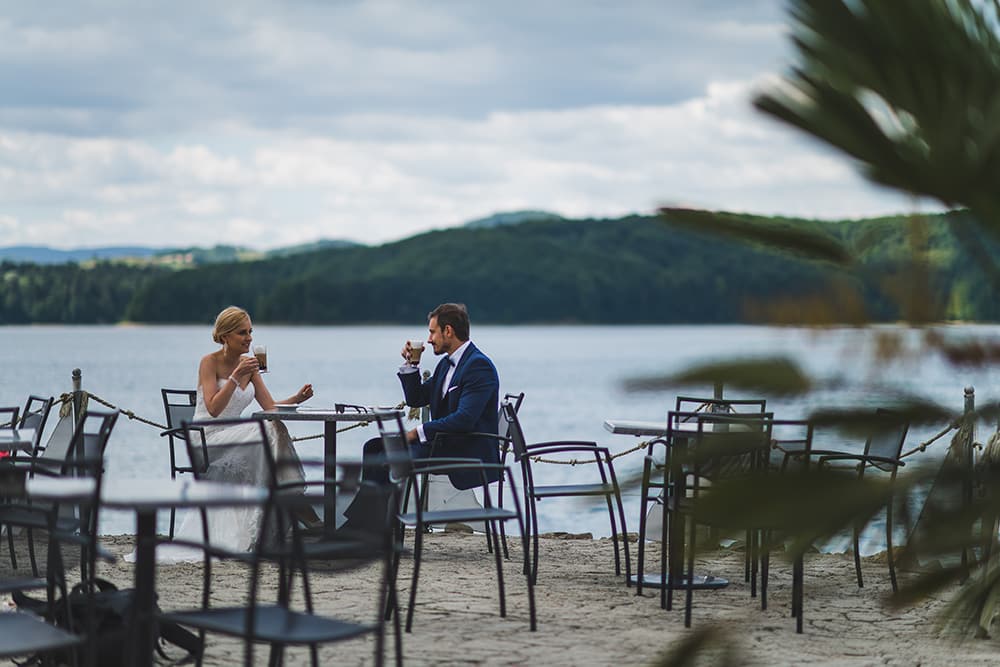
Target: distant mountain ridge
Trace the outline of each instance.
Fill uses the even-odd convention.
[[[491,228],[499,226],[521,224],[525,222],[548,221],[560,221],[566,219],[558,214],[540,210],[522,210],[518,211],[496,213],[487,217],[473,220],[465,223],[463,227],[476,229],[477,228]]]
[[[354,247],[362,244],[346,240],[324,239],[317,241],[265,251],[260,251],[238,246],[218,245],[208,248],[195,247],[163,248],[136,246],[114,246],[87,248],[77,248],[64,250],[43,246],[20,245],[0,247],[0,261],[46,265],[100,261],[132,261],[138,263],[190,266],[225,262],[248,261],[278,257],[283,257],[325,249]]]
[[[902,307],[894,294],[906,294],[913,269],[911,226],[906,216],[861,220],[821,221],[706,212],[731,224],[734,218],[773,227],[809,230],[817,238],[825,236],[851,250],[855,264],[847,274],[836,265],[674,225],[662,216],[631,215],[616,219],[530,219],[523,222],[446,228],[379,245],[350,245],[254,259],[238,254],[239,249],[223,246],[207,250],[216,261],[195,259],[200,250],[190,249],[168,261],[46,264],[1,264],[0,323],[211,322],[221,308],[234,303],[247,307],[259,322],[307,324],[410,323],[422,321],[433,304],[449,301],[467,303],[477,323],[770,323],[898,321]],[[921,295],[936,319],[968,321],[1000,321],[1000,307],[991,282],[953,234],[954,226],[964,224],[961,212],[926,216],[926,286]],[[1000,257],[1000,242],[981,239],[985,253]]]
[[[46,265],[103,260],[130,260],[169,265],[201,265],[214,263],[255,260],[289,256],[321,250],[356,247],[365,245],[354,241],[339,239],[321,239],[316,241],[264,251],[239,246],[217,245],[210,247],[155,247],[133,246],[107,246],[88,248],[75,248],[63,250],[46,246],[20,245],[0,247],[0,261]],[[520,210],[498,213],[464,223],[461,227],[476,228],[489,228],[538,221],[560,221],[566,219],[557,214],[541,210]]]

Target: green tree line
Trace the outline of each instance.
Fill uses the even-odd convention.
[[[124,321],[169,323],[209,322],[224,305],[242,304],[260,321],[313,324],[409,322],[422,319],[432,306],[443,301],[466,302],[479,323],[734,323],[775,320],[793,322],[804,307],[825,310],[828,321],[889,321],[900,318],[897,293],[914,274],[912,243],[906,217],[832,222],[746,216],[728,217],[777,228],[804,227],[856,248],[859,266],[850,272],[787,255],[766,247],[699,234],[696,230],[674,228],[658,216],[630,216],[611,220],[549,220],[486,228],[459,228],[430,232],[385,245],[328,248],[289,257],[208,265],[179,270],[101,262],[91,266],[2,264],[3,292],[0,296],[0,323],[50,322],[85,323]],[[942,318],[992,321],[1000,316],[985,281],[954,240],[946,218],[959,213],[928,216],[922,269]]]

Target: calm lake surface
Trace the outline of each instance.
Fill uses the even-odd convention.
[[[821,381],[822,388],[810,394],[791,398],[769,397],[769,409],[786,418],[804,417],[815,408],[889,405],[898,394],[920,396],[959,413],[963,406],[963,387],[974,386],[979,404],[1000,399],[1000,372],[986,368],[956,369],[935,354],[921,351],[919,333],[907,332],[903,346],[911,352],[889,364],[876,362],[876,338],[892,328],[815,330],[743,326],[472,326],[472,340],[494,360],[501,377],[501,392],[526,392],[521,417],[528,441],[568,439],[595,440],[618,452],[634,447],[639,439],[609,434],[602,426],[605,418],[663,420],[677,393],[711,396],[712,386],[651,393],[630,393],[622,386],[629,377],[674,373],[693,363],[747,356],[788,355]],[[164,420],[159,388],[194,388],[199,357],[216,349],[207,326],[0,326],[0,405],[22,405],[29,393],[56,396],[71,389],[71,370],[81,368],[85,389],[119,407],[160,423]],[[427,334],[420,322],[412,326],[302,327],[258,325],[254,341],[268,345],[270,371],[265,380],[279,401],[307,382],[314,384],[313,406],[331,406],[336,402],[394,406],[403,397],[395,374],[403,341]],[[156,428],[121,417],[109,443],[107,484],[128,476],[169,475],[166,442]],[[541,531],[592,532],[596,537],[609,534],[605,510],[569,500],[549,500],[540,504]],[[537,483],[558,483],[589,474],[586,468],[543,464],[536,467]],[[361,443],[374,434],[374,426],[342,433],[338,440],[340,457],[359,457]],[[952,326],[939,329],[946,337],[996,336],[1000,326]],[[107,534],[134,532],[134,517],[108,513],[101,528]],[[642,453],[634,453],[615,461],[620,478],[642,469]],[[638,530],[638,493],[628,494],[626,511],[630,530]],[[944,425],[910,429],[907,450]],[[316,424],[288,422],[293,437],[322,432]],[[320,439],[297,443],[302,456],[322,456]],[[944,454],[948,437],[920,456],[930,459]],[[981,425],[979,442],[989,437]]]

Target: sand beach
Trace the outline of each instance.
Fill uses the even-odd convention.
[[[1000,639],[977,639],[941,629],[937,621],[950,593],[901,610],[882,604],[890,590],[885,564],[876,556],[864,560],[865,588],[857,588],[849,554],[812,554],[805,563],[805,633],[798,635],[790,611],[790,567],[778,557],[772,560],[769,609],[763,612],[743,580],[743,553],[737,548],[709,552],[700,558],[696,569],[732,579],[728,589],[696,593],[692,630],[684,627],[682,610],[666,611],[659,608],[658,591],[647,589],[640,598],[613,574],[612,541],[581,536],[549,536],[541,540],[541,563],[536,591],[538,630],[530,633],[524,577],[520,573],[520,549],[514,544],[504,570],[508,592],[508,617],[499,617],[494,566],[481,535],[439,531],[426,537],[413,632],[404,636],[405,665],[651,665],[697,631],[716,627],[737,653],[736,665],[993,665],[1000,654]],[[317,610],[359,619],[374,618],[373,594],[379,574],[377,568],[334,574],[317,569],[312,575]],[[167,610],[199,603],[201,564],[177,564],[158,567],[157,586],[160,607]],[[217,603],[238,602],[247,591],[247,577],[242,565],[222,562],[214,567],[213,600]],[[372,665],[373,640],[366,638],[320,648],[321,664]],[[216,635],[209,638],[206,665],[230,665],[242,660],[242,644]],[[100,565],[100,575],[123,587],[132,586],[132,565],[120,559]],[[103,537],[104,546],[120,557],[134,549],[132,536]],[[405,557],[400,571],[400,593],[404,604],[408,593],[411,561]],[[285,655],[287,665],[308,665],[308,652],[290,648]],[[275,589],[275,574],[268,570],[262,579],[267,591]],[[722,654],[708,656],[698,664],[718,664]],[[258,647],[255,662],[265,664],[266,650]],[[656,557],[658,544],[651,545],[651,556]]]

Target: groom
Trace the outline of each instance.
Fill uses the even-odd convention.
[[[475,433],[496,434],[498,430],[499,382],[497,371],[491,360],[469,340],[470,321],[464,304],[445,303],[437,307],[428,315],[429,327],[428,343],[432,346],[435,355],[444,355],[430,378],[422,382],[418,367],[410,363],[411,346],[408,340],[401,353],[407,363],[400,370],[399,375],[407,405],[414,407],[429,406],[432,419],[407,432],[407,439],[411,444],[411,453],[416,457],[433,456],[475,458],[487,463],[499,463],[497,439],[471,434]],[[481,486],[482,478],[479,472],[456,472],[448,475],[457,489],[466,489]],[[499,470],[489,470],[488,481],[498,480]]]
[[[469,339],[470,326],[468,313],[464,304],[444,303],[428,314],[428,342],[436,355],[444,355],[430,378],[422,382],[418,366],[411,363],[411,346],[408,340],[401,353],[406,362],[398,373],[407,405],[414,407],[430,406],[431,420],[405,433],[413,458],[440,457],[454,457],[478,459],[487,463],[500,463],[497,439],[474,434],[498,434],[499,379],[495,366]],[[349,527],[371,526],[384,510],[359,495],[345,512]],[[449,474],[450,482],[460,490],[482,486],[483,478],[479,471],[457,471]],[[384,457],[381,438],[374,438],[365,443],[363,450],[363,462],[377,461]],[[363,480],[388,481],[388,473],[383,466],[364,465]],[[488,481],[496,481],[500,475],[499,470],[492,469],[487,472]]]

